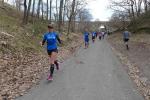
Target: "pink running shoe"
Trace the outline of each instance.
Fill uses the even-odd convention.
[[[53,79],[53,78],[50,74],[47,79],[47,80],[52,81]]]

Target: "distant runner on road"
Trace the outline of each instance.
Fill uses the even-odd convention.
[[[105,32],[103,32],[105,31],[101,32],[103,40],[105,37]]]
[[[96,32],[92,32],[92,38],[93,44],[95,42],[96,34]]]
[[[97,39],[98,33],[98,32],[95,32],[95,36]]]
[[[128,42],[130,37],[130,33],[131,32],[127,31],[127,27],[123,33],[123,40],[126,46],[126,49],[129,50]]]
[[[88,48],[89,44],[89,34],[87,30],[88,29],[85,29],[84,36],[85,48],[85,49]]]
[[[48,76],[48,80],[53,80],[53,78],[54,66],[56,65],[57,70],[59,70],[59,65],[57,59],[57,55],[58,51],[57,46],[57,40],[61,45],[61,41],[57,33],[53,31],[53,26],[52,25],[48,25],[48,32],[45,33],[43,38],[42,45],[42,47],[45,43],[46,41],[47,43],[47,52],[49,56],[50,60],[50,72]]]
[[[99,40],[101,40],[102,36],[102,34],[103,33],[99,32],[98,33]]]

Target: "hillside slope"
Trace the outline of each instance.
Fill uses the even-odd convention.
[[[148,11],[148,12],[143,14],[130,24],[129,27],[130,30],[135,33],[145,32],[146,33],[150,33],[150,11]]]
[[[32,86],[35,84],[37,84],[43,73],[47,72],[49,67],[48,60],[45,48],[41,47],[40,44],[41,39],[43,34],[42,33],[46,31],[47,27],[47,23],[43,21],[38,20],[38,21],[35,20],[32,24],[30,23],[26,25],[21,25],[22,19],[22,14],[21,12],[17,12],[14,8],[9,5],[5,4],[5,8],[0,6],[0,100],[4,97],[1,96],[5,95],[10,99],[11,99],[17,96],[21,95]],[[75,51],[75,49],[79,47],[82,43],[80,33],[78,34],[72,33],[70,36],[70,40],[67,39],[65,34],[61,34],[61,38],[63,41],[63,45],[61,45],[59,55],[59,60],[61,61],[65,58],[67,57]]]
[[[118,55],[125,67],[126,70],[127,68],[128,73],[133,81],[135,82],[139,90],[143,95],[146,99],[146,100],[150,100],[150,63],[150,12],[146,12],[148,13],[142,15],[142,16],[138,18],[128,26],[128,28],[131,33],[131,37],[129,43],[130,50],[128,51],[126,50],[125,45],[122,38],[123,38],[122,33],[123,32],[117,32],[111,35],[110,35],[109,39],[108,39],[110,43],[116,52],[117,56]]]

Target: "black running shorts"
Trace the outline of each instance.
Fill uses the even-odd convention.
[[[95,39],[95,36],[92,36],[92,39]]]
[[[56,48],[57,49],[47,50],[48,55],[51,55],[53,51],[54,52],[58,53],[58,49]]]
[[[124,42],[128,42],[130,40],[128,39],[124,39]]]

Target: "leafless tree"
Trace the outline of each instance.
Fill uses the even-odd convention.
[[[91,24],[90,21],[92,20],[92,16],[88,9],[83,9],[79,11],[78,15],[79,21],[78,30],[79,32],[83,32],[84,30],[84,28],[86,28],[90,30],[91,26],[90,28]]]
[[[75,4],[76,0],[73,0],[72,3],[72,5],[70,6],[72,6],[69,18],[68,24],[68,28],[67,37],[69,35],[70,31],[71,24],[73,17],[75,6]]]
[[[142,8],[141,9],[142,1],[143,0],[138,0],[138,3],[136,0],[133,2],[135,2],[137,6],[136,7],[137,11],[136,9],[137,13],[137,16],[140,16]]]
[[[22,1],[24,0],[15,0],[17,10],[20,11],[21,9]]]
[[[0,1],[2,5],[3,7],[4,5],[4,0],[2,0]]]
[[[24,15],[23,20],[23,24],[24,24],[28,23],[26,22],[27,20],[26,21],[27,11],[27,6],[26,2],[27,4],[26,0],[24,0]]]
[[[56,0],[56,12],[55,17],[56,23],[58,20],[58,12],[59,14],[58,9],[58,0]]]
[[[115,10],[116,11],[121,11],[128,12],[130,17],[130,18],[135,19],[135,18],[140,16],[141,14],[142,12],[143,14],[143,8],[146,13],[148,10],[149,2],[150,4],[149,0],[122,0],[118,1],[114,0],[111,0],[112,5],[111,3],[111,9]],[[144,4],[144,7],[141,5]]]
[[[35,0],[33,0],[32,9],[32,14],[31,14],[33,18],[35,11]]]
[[[124,13],[128,12],[131,19],[132,17],[134,20],[135,16],[135,11],[134,7],[135,3],[134,0],[124,0],[118,1],[112,0],[111,3],[111,4],[110,8],[115,11],[120,12],[126,12]]]
[[[148,10],[148,0],[143,0],[144,4],[144,9],[146,13]]]
[[[48,18],[49,10],[49,0],[47,0],[47,10],[46,19],[48,22]]]
[[[26,22],[28,22],[28,18],[30,13],[31,4],[32,0],[29,0],[28,5],[28,7],[26,17]]]
[[[59,21],[58,28],[60,33],[61,31],[61,27],[63,23],[63,16],[62,18],[63,13],[62,15],[63,12],[64,0],[60,0],[59,15]]]
[[[40,9],[41,1],[43,0],[39,0],[38,2],[37,11],[37,16],[39,19],[40,15]]]
[[[65,20],[66,10],[66,6],[67,0],[65,0],[64,3],[63,16],[63,24]]]
[[[52,0],[50,0],[50,14],[49,23],[53,22],[52,21]]]
[[[44,18],[44,4],[43,0],[42,1],[42,5],[41,9],[42,13],[42,21]]]

